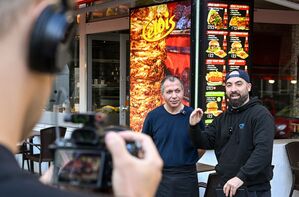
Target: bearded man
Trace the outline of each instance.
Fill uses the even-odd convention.
[[[229,100],[228,110],[215,118],[211,124],[203,130],[197,125],[201,121],[203,114],[203,110],[199,108],[194,110],[191,114],[189,120],[190,128],[189,132],[193,143],[197,148],[210,149],[215,149],[215,153],[218,163],[215,169],[220,178],[218,187],[222,188],[225,196],[235,196],[238,190],[241,186],[247,188],[248,197],[271,197],[271,190],[270,181],[273,177],[272,156],[273,141],[275,132],[275,126],[273,118],[270,112],[262,105],[261,101],[256,98],[250,98],[249,93],[252,87],[248,73],[240,69],[232,70],[226,77],[225,84],[226,94]]]

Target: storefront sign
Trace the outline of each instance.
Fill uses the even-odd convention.
[[[145,40],[151,42],[157,41],[164,38],[171,33],[174,29],[176,24],[173,20],[175,16],[173,14],[173,16],[169,18],[169,14],[167,11],[164,16],[165,17],[160,17],[159,19],[151,21],[143,27],[142,35],[144,39]],[[166,32],[166,33],[163,32],[167,31]]]
[[[183,103],[190,106],[190,73],[191,19],[191,0],[166,3],[147,7],[143,7],[130,10],[130,127],[135,131],[141,131],[144,120],[148,112],[163,104],[161,96],[160,83],[165,76],[170,74],[178,76],[183,81],[185,93]]]

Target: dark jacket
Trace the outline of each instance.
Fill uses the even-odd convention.
[[[215,149],[215,153],[218,163],[215,170],[221,175],[223,183],[236,176],[242,180],[248,186],[249,190],[256,191],[267,189],[270,189],[270,181],[273,176],[273,169],[271,165],[272,159],[272,154],[273,142],[275,131],[275,126],[272,115],[270,113],[261,103],[257,98],[252,98],[249,102],[239,108],[234,109],[229,106],[228,110],[217,117],[214,120],[204,131],[200,131],[200,128],[196,125],[190,127],[190,133],[192,141],[196,147],[206,149]]]

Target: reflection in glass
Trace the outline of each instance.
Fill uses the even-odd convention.
[[[269,110],[275,119],[276,131],[276,138],[299,138],[299,132],[294,125],[299,124],[299,107],[299,96],[298,85],[294,82],[298,80],[299,75],[299,71],[298,67],[299,63],[298,52],[297,38],[299,35],[299,30],[298,25],[277,24],[255,23],[254,27],[253,48],[252,52],[253,64],[250,69],[253,86],[253,95],[259,96],[263,102],[263,103]]]
[[[49,101],[45,108],[46,111],[63,112],[72,112],[79,111],[79,54],[79,36],[74,39],[73,45],[71,45],[71,49],[72,58],[69,64],[65,65],[63,71],[56,75],[53,85]]]

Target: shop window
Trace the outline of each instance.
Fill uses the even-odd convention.
[[[299,39],[299,25],[273,24],[259,24],[254,24],[253,48],[252,52],[253,62],[251,72],[253,87],[253,94],[259,97],[275,118],[276,130],[276,138],[294,138],[299,136],[299,91],[297,83],[298,79],[298,75]]]
[[[45,111],[56,112],[72,112],[79,111],[79,39],[77,36],[71,46],[71,50],[72,56],[71,60],[66,66],[65,64],[64,70],[60,73],[56,75],[56,79],[54,80],[52,89],[48,104],[45,107]]]
[[[108,106],[119,107],[119,41],[97,40],[93,40],[92,43],[92,110],[95,111],[101,110],[104,106]]]
[[[69,94],[70,108],[71,112],[78,112],[79,110],[79,67],[79,37],[76,37],[74,41],[73,50],[72,48],[73,53],[73,57],[72,60],[69,65],[70,74],[69,77]]]

